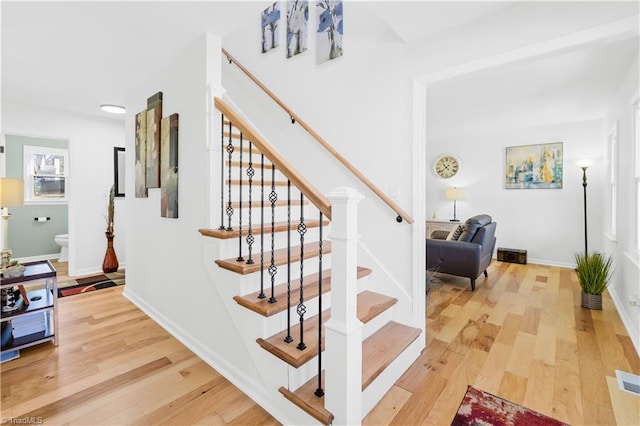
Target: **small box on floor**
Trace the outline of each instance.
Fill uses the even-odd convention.
[[[497,260],[506,262],[522,264],[527,264],[527,250],[504,248],[499,247],[497,253]]]

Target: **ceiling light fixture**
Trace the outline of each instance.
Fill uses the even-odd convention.
[[[124,114],[126,111],[125,107],[116,105],[108,104],[104,104],[100,106],[101,110],[106,112],[118,114]]]

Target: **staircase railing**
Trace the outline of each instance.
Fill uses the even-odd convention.
[[[327,198],[305,179],[284,159],[238,114],[221,99],[215,97],[215,106],[221,113],[220,194],[220,226],[217,231],[230,235],[238,233],[238,257],[217,264],[242,273],[260,271],[260,290],[257,299],[267,299],[267,303],[277,303],[275,292],[275,279],[278,269],[276,258],[275,235],[277,231],[275,207],[279,205],[287,208],[286,228],[287,232],[286,262],[281,262],[286,265],[287,303],[287,334],[283,341],[293,344],[301,351],[308,350],[304,334],[305,316],[307,309],[304,291],[306,262],[305,250],[311,247],[318,258],[318,315],[317,342],[318,383],[315,395],[323,398],[322,373],[322,352],[323,348],[322,313],[323,253],[330,251],[328,242],[323,242],[323,226],[326,218],[331,219],[331,205]],[[305,243],[305,236],[310,226],[316,226],[316,222],[305,218],[305,205],[308,199],[319,211],[319,241],[316,247]],[[299,300],[291,300],[292,278],[291,263],[299,262]],[[286,179],[287,201],[278,203],[278,195],[276,191],[276,168]],[[290,316],[292,305],[296,309],[299,325],[299,335],[292,337]],[[299,234],[299,253],[293,253],[290,234],[293,229]],[[254,235],[253,208],[260,209],[259,235]],[[292,205],[299,205],[299,223],[292,225]],[[260,180],[256,184],[260,191],[258,202],[253,197],[254,177]],[[259,259],[254,259],[253,243],[260,239]],[[299,202],[291,197],[292,184],[301,192]],[[242,196],[245,189],[248,193],[248,202],[243,202]],[[232,187],[235,183],[238,187],[235,202]],[[243,216],[248,218],[247,228],[243,229]],[[259,164],[254,164],[254,154],[260,157]],[[246,242],[248,258],[242,252]],[[268,275],[269,282],[265,284],[265,270]],[[248,162],[244,161],[244,153],[248,153]],[[233,179],[237,167],[237,180]],[[264,158],[271,162],[267,166]],[[265,182],[265,171],[269,176]],[[265,211],[270,217],[265,219]],[[254,267],[245,268],[246,264]]]
[[[410,224],[414,222],[413,218],[401,208],[397,204],[375,185],[354,166],[303,120],[259,80],[240,63],[226,50],[222,47],[222,52],[226,57],[229,62],[234,64],[257,85],[274,101],[287,113],[291,120],[292,124],[298,123],[304,129],[343,165],[373,192],[396,213],[396,220],[399,222],[405,221]]]
[[[329,219],[331,219],[331,207],[330,203],[322,193],[309,182],[291,165],[276,152],[260,135],[253,131],[252,127],[238,114],[232,109],[221,99],[216,97],[215,100],[215,107],[227,117],[229,121],[249,139],[264,156],[268,158],[271,163],[297,187],[301,190],[314,205]]]

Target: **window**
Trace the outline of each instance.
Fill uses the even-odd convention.
[[[635,222],[636,230],[635,247],[636,253],[640,253],[640,101],[636,100],[634,107],[635,133],[634,149],[635,165],[634,178],[635,176]]]
[[[68,154],[66,149],[30,146],[24,145],[24,158],[25,204],[46,203],[59,203],[68,201],[66,183],[66,179],[68,176]]]
[[[616,122],[608,136],[609,172],[609,182],[611,198],[610,210],[609,237],[615,241],[617,229],[617,182],[618,160],[618,150],[617,146],[618,142],[618,126]]]

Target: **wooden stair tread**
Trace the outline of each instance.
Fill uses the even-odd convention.
[[[287,300],[287,283],[276,285],[274,291],[274,296],[278,301],[274,303],[269,303],[270,292],[265,291],[268,297],[263,299],[257,298],[260,292],[256,292],[242,296],[234,296],[234,300],[242,306],[268,318],[275,314],[286,310]],[[304,277],[304,293],[305,299],[309,300],[318,296],[319,292],[319,273],[315,273]],[[299,301],[300,287],[300,279],[291,280],[291,292],[290,296],[292,303]],[[331,290],[331,269],[323,271],[322,284],[322,288],[323,294]],[[365,277],[371,273],[371,269],[362,267],[358,267],[357,274],[358,279]]]
[[[293,340],[287,344],[284,340],[287,335],[286,329],[266,339],[260,338],[256,340],[261,347],[294,367],[298,368],[317,355],[318,349],[317,329],[318,323],[318,314],[312,317],[305,319],[303,329],[305,340],[306,349],[300,351],[297,347],[299,341],[300,329],[300,325],[295,316],[292,316],[291,336]],[[369,321],[384,311],[397,302],[397,299],[381,294],[367,291],[358,294],[357,301],[357,316],[364,323]],[[330,308],[322,312],[323,332],[324,330],[324,325],[330,317]],[[324,350],[324,331],[322,334],[322,350]]]
[[[216,229],[199,229],[200,235],[221,239],[225,239],[238,238],[239,234],[238,228],[236,227],[231,231]],[[287,229],[296,230],[299,223],[291,223],[289,227],[286,221],[275,223],[274,232],[278,233],[286,231]],[[305,220],[305,224],[307,228],[317,228],[320,224],[320,220]],[[252,226],[252,233],[257,239],[260,234],[260,224]],[[271,224],[264,224],[264,235],[270,234],[272,229]],[[242,231],[242,235],[245,236],[249,234],[249,229],[245,226]],[[329,220],[323,221],[323,225],[326,226],[330,224]]]
[[[277,180],[273,182],[270,178],[264,180],[265,188],[273,185],[281,187],[282,186],[287,186],[287,180]],[[250,185],[248,179],[243,179],[241,180],[237,179],[233,179],[229,181],[227,180],[230,185],[238,186],[239,185],[246,186]],[[259,187],[261,184],[261,179],[259,176],[258,178],[254,177],[252,181],[252,187]],[[292,188],[294,188],[293,186],[292,184]]]
[[[317,388],[317,375],[294,392],[290,391],[284,387],[279,387],[279,392],[290,401],[301,408],[306,412],[324,425],[329,425],[334,421],[334,415],[324,408],[324,396],[318,398],[314,393]],[[324,383],[324,371],[322,374],[322,383]]]
[[[226,164],[228,166],[239,168],[242,164],[243,169],[244,168],[248,167],[248,158],[244,160],[241,164],[239,160],[234,160],[230,162],[227,159]],[[253,180],[261,180],[261,165],[259,162],[253,161],[253,167],[256,173]],[[269,161],[269,163],[265,162],[264,167],[265,177],[267,173],[271,173],[271,169],[272,165]]]
[[[232,139],[239,139],[240,137],[240,133],[238,132],[233,132],[230,134],[228,130],[224,130],[223,132],[223,136],[225,140],[229,140],[228,139],[230,135]],[[228,124],[227,122],[225,128],[228,129]],[[237,147],[233,147],[236,148],[237,150]]]
[[[422,332],[419,328],[412,327],[393,321],[392,320],[369,337],[363,341],[362,380],[362,390],[366,389],[394,359],[402,353]]]
[[[234,209],[239,208],[250,208],[248,207],[257,208],[261,208],[263,203],[259,200],[255,200],[250,203],[248,201],[238,202],[232,202],[231,205]],[[305,199],[302,203],[299,199],[289,201],[291,206],[309,205],[309,201]],[[289,204],[288,200],[276,200],[274,205],[278,207],[287,207]],[[271,206],[271,202],[267,200],[264,200],[264,208],[268,210]],[[228,203],[224,204],[228,206]]]
[[[422,330],[391,321],[363,342],[363,357],[362,386],[363,390],[399,355],[420,335]],[[293,392],[281,386],[279,390],[286,398],[323,424],[332,424],[334,417],[324,406],[324,397],[317,397],[314,393],[317,388],[317,375]],[[323,370],[322,375],[323,389],[325,381]]]
[[[237,261],[234,257],[224,260],[216,260],[215,263],[222,268],[244,275],[262,270],[259,260],[252,264],[247,264],[243,261]],[[319,255],[319,242],[311,242],[303,245],[304,251],[304,259],[316,257]],[[287,248],[274,250],[274,264],[277,266],[285,265],[287,262]],[[296,262],[300,260],[300,246],[293,246],[291,249],[291,262]],[[323,254],[327,254],[331,252],[331,241],[323,241]],[[265,258],[264,269],[268,268],[270,264],[270,253],[265,252]]]

